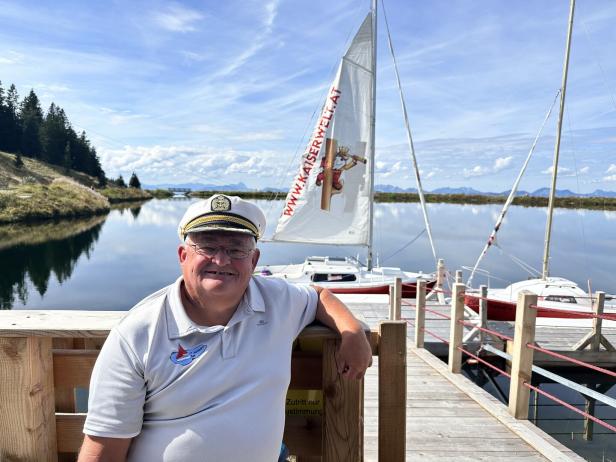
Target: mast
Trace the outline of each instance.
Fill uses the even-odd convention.
[[[564,113],[567,80],[570,52],[574,12],[575,4],[575,0],[570,0],[570,7],[568,28],[565,57],[563,68],[559,114],[553,162],[553,169],[551,186],[548,207],[548,215],[545,234],[543,263],[542,272],[542,279],[545,280],[549,275],[549,254],[554,203],[555,197],[557,176],[563,117]]]
[[[372,250],[373,246],[374,210],[374,178],[375,142],[375,131],[376,109],[376,56],[377,50],[376,46],[377,30],[377,0],[372,0],[371,12],[372,28],[372,38],[371,69],[373,74],[372,79],[372,89],[371,93],[372,99],[371,103],[372,107],[372,111],[370,125],[371,134],[370,157],[372,165],[370,167],[370,195],[369,213],[370,215],[369,226],[368,251],[367,256],[367,266],[368,270],[372,270],[373,266],[372,262],[373,258]]]

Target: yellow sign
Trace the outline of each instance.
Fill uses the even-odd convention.
[[[321,416],[323,409],[323,394],[322,390],[307,390],[296,389],[292,390],[288,390],[286,400],[286,415],[290,416],[294,415],[309,416]]]

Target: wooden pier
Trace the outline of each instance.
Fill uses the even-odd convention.
[[[315,338],[321,338],[322,355],[315,366],[315,356],[300,356],[294,367],[292,388],[322,388],[324,397],[323,418],[309,419],[308,426],[302,419],[288,418],[285,439],[302,454],[296,461],[403,461],[483,461],[503,459],[510,461],[580,461],[584,460],[526,420],[515,419],[503,404],[460,374],[453,374],[447,365],[430,352],[447,356],[447,346],[426,334],[425,349],[414,347],[414,328],[403,328],[406,321],[415,322],[414,300],[407,300],[399,312],[404,321],[382,322],[390,317],[390,305],[388,296],[349,296],[341,297],[370,329],[375,361],[364,382],[364,387],[342,385],[328,371],[336,340],[321,332],[304,333],[303,338],[309,343]],[[25,390],[24,403],[7,402],[6,393],[0,401],[3,414],[0,420],[0,460],[7,444],[54,447],[56,437],[59,453],[77,450],[84,415],[75,414],[74,389],[66,389],[67,384],[86,384],[98,348],[110,329],[123,315],[117,312],[40,312],[8,311],[0,313],[0,386],[5,391],[27,383],[35,388]],[[587,327],[567,328],[560,333],[552,327],[537,326],[537,339],[542,346],[571,353],[570,348],[589,332]],[[426,328],[444,338],[449,338],[450,321],[426,312]],[[577,357],[608,365],[615,363],[612,352],[578,351]],[[489,327],[513,337],[512,324],[490,322]],[[429,309],[449,315],[450,306],[429,302]],[[604,328],[603,333],[612,343],[616,340],[616,329]],[[15,367],[17,357],[27,351],[29,356],[19,369]],[[477,338],[464,345],[471,350],[480,346]],[[503,341],[491,340],[492,345],[508,349]],[[15,412],[20,406],[30,414],[24,415]],[[61,453],[59,461],[72,460]],[[43,460],[25,457],[16,460]],[[24,346],[24,351],[17,351],[18,344]],[[51,454],[46,460],[57,460]]]
[[[414,348],[414,329],[408,328],[407,364],[406,461],[491,461],[503,459],[507,461],[583,461],[584,459],[567,448],[527,420],[518,420],[509,414],[505,405],[461,375],[449,373],[448,365],[427,350],[433,350],[441,356],[447,356],[447,345],[426,334],[425,349]],[[366,461],[377,461],[376,425],[378,413],[376,400],[378,361],[369,371],[365,380],[365,427],[364,456]],[[389,296],[342,295],[340,296],[360,319],[371,327],[389,316]],[[449,320],[426,313],[426,328],[449,340]],[[402,318],[415,322],[415,308],[402,305]],[[449,315],[451,310],[449,306],[436,303],[428,303],[429,309]],[[513,336],[511,323],[498,323],[489,325]],[[571,332],[571,345],[584,335],[585,331]],[[471,349],[480,345],[476,342],[466,345]],[[504,342],[492,342],[505,349]],[[414,304],[416,300],[405,300],[410,304]]]

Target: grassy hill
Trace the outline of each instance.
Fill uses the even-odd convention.
[[[98,191],[94,189],[98,183],[96,178],[72,170],[66,171],[64,168],[28,158],[23,157],[23,167],[15,167],[15,155],[0,151],[0,223],[9,223],[65,217],[89,216],[106,213],[110,210],[110,201],[117,202],[123,200],[144,200],[152,197],[148,192],[129,188],[108,188]]]

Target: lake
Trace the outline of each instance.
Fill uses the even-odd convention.
[[[165,199],[113,210],[107,216],[40,224],[0,226],[0,307],[7,309],[56,309],[127,310],[142,298],[175,280],[179,274],[177,259],[177,224],[192,199]],[[616,212],[556,209],[552,242],[551,274],[572,279],[585,288],[590,284],[593,289],[616,293]],[[444,258],[449,271],[473,265],[487,238],[500,211],[500,205],[428,204],[438,257]],[[421,211],[417,203],[380,203],[375,205],[375,251],[381,264],[412,270],[434,271],[435,265],[424,229]],[[498,237],[499,248],[492,248],[481,267],[491,273],[490,285],[497,287],[525,278],[530,275],[511,259],[511,255],[537,268],[541,268],[546,210],[541,208],[512,207]],[[587,443],[581,437],[583,422],[577,415],[540,397],[536,411],[531,404],[531,415],[539,426],[590,461],[616,461],[616,434],[595,425],[595,440]],[[263,242],[260,264],[300,262],[308,255],[365,256],[365,250],[357,247],[302,245]],[[476,366],[466,368],[466,374],[496,396],[495,382],[507,393],[508,381],[499,376],[490,381]],[[271,236],[283,205],[282,201],[257,201],[266,213],[268,224],[266,236]],[[549,382],[543,388],[569,402],[583,407],[582,395]],[[598,416],[616,422],[616,410],[597,405]],[[568,376],[579,383],[589,383],[599,379],[594,376],[580,375],[579,371]],[[602,391],[616,399],[616,386],[604,381]],[[487,282],[485,278],[475,277],[475,284]]]
[[[147,295],[173,281],[179,274],[176,249],[179,242],[176,232],[177,223],[193,199],[150,200],[142,205],[112,210],[107,216],[42,224],[0,226],[0,307],[7,309],[70,309],[125,310]],[[589,281],[593,290],[616,293],[616,211],[556,209],[552,242],[551,275],[566,277],[587,288]],[[428,204],[437,256],[444,258],[449,271],[473,265],[489,234],[500,210],[500,205]],[[424,228],[422,215],[418,203],[377,203],[375,207],[375,253],[381,264],[412,270],[435,271],[435,265]],[[531,276],[510,258],[519,258],[535,268],[541,268],[546,211],[542,208],[512,207],[497,239],[499,247],[491,249],[481,266],[491,273],[490,286],[499,287]],[[278,264],[286,262],[300,262],[308,255],[358,256],[365,259],[365,249],[358,247],[288,244],[264,242],[260,244],[262,251],[260,264]],[[271,236],[282,207],[282,201],[257,201],[265,211],[268,221],[266,236]],[[487,282],[485,278],[475,276],[474,285]]]

